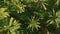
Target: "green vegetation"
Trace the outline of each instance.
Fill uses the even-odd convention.
[[[60,0],[0,0],[0,34],[60,34]]]

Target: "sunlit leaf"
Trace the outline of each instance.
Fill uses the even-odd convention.
[[[5,18],[9,16],[9,13],[7,12],[5,12],[7,8],[0,8],[0,18],[2,18],[0,19]]]
[[[35,27],[38,31],[38,28],[40,28],[39,24],[40,24],[38,21],[34,20],[34,16],[28,26],[28,28],[32,28],[32,31]]]
[[[20,4],[17,5],[18,11],[17,9],[17,13],[21,13],[25,11],[25,8],[26,6],[20,3]]]
[[[11,34],[16,34],[16,32],[15,31],[11,31]]]
[[[56,12],[56,16],[60,18],[60,10]]]

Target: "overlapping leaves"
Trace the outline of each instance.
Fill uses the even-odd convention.
[[[33,17],[30,21],[29,26],[28,24],[28,28],[32,28],[33,31],[34,28],[38,30],[38,28],[40,28],[39,24],[40,26],[40,24],[37,19],[37,21],[36,22],[35,17]]]
[[[7,25],[5,25],[3,27],[1,27],[2,28],[1,31],[6,31],[7,30],[7,33],[6,34],[8,33],[8,34],[10,34],[10,32],[11,32],[11,34],[16,34],[17,33],[17,29],[19,29],[21,24],[19,23],[15,20],[13,18],[11,18]],[[9,32],[9,31],[11,31]],[[9,33],[8,32],[9,32]]]
[[[7,8],[0,8],[0,19],[1,19],[5,18],[9,16],[9,13],[7,12],[6,11]]]

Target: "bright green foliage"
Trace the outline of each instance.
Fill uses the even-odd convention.
[[[4,26],[0,28],[4,28],[2,30],[4,31],[9,30],[6,32],[9,34],[8,32],[11,32],[11,34],[16,34],[18,32],[14,32],[18,30],[16,29],[19,29],[21,24],[20,24],[15,20],[12,18],[10,18],[10,22],[9,20],[8,24],[6,23],[8,25],[4,25]],[[4,24],[6,22],[2,23]]]
[[[60,0],[0,0],[0,34],[60,34]]]
[[[5,18],[9,16],[9,13],[7,12],[6,11],[7,8],[0,8],[0,19],[1,19]]]
[[[36,21],[34,16],[30,21],[29,26],[28,24],[28,28],[32,28],[32,31],[35,27],[38,31],[38,28],[40,28],[39,24],[40,24],[37,20]]]

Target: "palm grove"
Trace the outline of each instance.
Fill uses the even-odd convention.
[[[0,0],[0,34],[60,34],[60,0]]]

